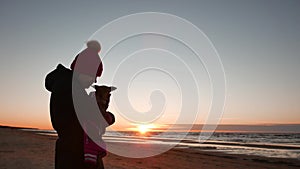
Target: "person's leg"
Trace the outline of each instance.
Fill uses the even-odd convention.
[[[88,163],[84,163],[84,169],[104,169],[104,167],[103,162],[101,158],[99,158],[98,157],[97,162],[96,164]]]
[[[104,169],[104,166],[102,158],[98,157],[97,162],[97,169]]]
[[[62,152],[58,158],[58,164],[57,162],[58,169],[83,169],[83,163],[81,163],[81,159],[79,158],[78,157],[76,154],[74,156],[74,152]]]
[[[80,152],[70,151],[65,150],[65,148],[63,148],[63,143],[62,145],[59,139],[58,139],[56,143],[55,158],[55,169],[83,169],[83,156]]]
[[[58,146],[59,142],[58,144],[58,140],[57,138],[55,149],[55,169],[59,169],[58,164],[58,159],[59,157],[58,158],[59,153],[58,150],[59,152]]]
[[[84,165],[84,169],[98,169],[96,168],[97,166],[93,164],[85,163]]]

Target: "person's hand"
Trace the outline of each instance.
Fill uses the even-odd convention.
[[[111,125],[115,123],[115,117],[111,112],[107,111],[104,115],[104,117],[108,124]]]

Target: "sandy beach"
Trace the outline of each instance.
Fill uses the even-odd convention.
[[[300,160],[294,159],[273,158],[269,158],[257,156],[243,155],[234,155],[217,152],[210,152],[193,149],[188,149],[174,148],[164,153],[153,157],[141,159],[127,158],[109,153],[104,159],[104,164],[107,169],[172,169],[176,168],[187,169],[199,169],[203,168],[210,169],[218,168],[227,169],[237,168],[250,169],[272,168],[281,169],[279,168],[289,169],[300,168]],[[14,128],[1,127],[0,130],[0,169],[17,169],[21,168],[28,169],[54,169],[54,150],[56,137],[36,134],[35,132],[29,131],[24,131]],[[122,147],[121,143],[111,143],[116,145]]]

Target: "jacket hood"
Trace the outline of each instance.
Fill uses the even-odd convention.
[[[61,64],[59,64],[56,68],[56,69],[51,72],[46,76],[45,81],[45,87],[48,91],[53,92],[57,86],[58,86],[63,83],[67,81],[70,81],[71,83],[72,79],[73,71],[65,67]]]

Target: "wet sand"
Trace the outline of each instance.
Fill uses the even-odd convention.
[[[184,149],[178,148],[174,148],[164,153],[153,157],[141,159],[129,158],[119,156],[109,153],[104,159],[104,164],[107,169],[172,169],[176,168],[185,169],[199,169],[203,168],[208,169],[230,169],[234,168],[251,169],[255,168],[258,169],[272,168],[281,169],[279,168],[289,169],[300,168],[300,159],[267,158],[266,157],[243,155],[232,155],[219,152],[209,152],[188,148]],[[54,136],[39,135],[34,132],[28,131],[24,131],[14,128],[6,128],[0,127],[0,169],[18,169],[22,168],[27,169],[54,169],[54,150],[56,137]],[[112,143],[110,144],[121,148],[125,146],[124,143]]]

